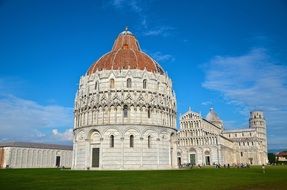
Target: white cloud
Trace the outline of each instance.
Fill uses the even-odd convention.
[[[72,141],[73,137],[73,130],[71,129],[67,129],[63,132],[62,133],[57,130],[59,129],[53,129],[52,131],[52,135],[57,139],[64,141]]]
[[[171,35],[172,30],[174,30],[174,28],[173,27],[165,26],[159,26],[161,27],[154,28],[144,32],[144,35],[147,36],[163,36],[165,37]]]
[[[287,148],[287,129],[285,125],[287,112],[286,105],[287,107],[287,66],[285,65],[275,64],[265,49],[256,48],[250,51],[248,54],[240,56],[218,56],[211,60],[205,67],[206,78],[202,85],[204,87],[208,89],[217,91],[223,94],[228,103],[235,105],[239,108],[239,112],[243,114],[248,114],[249,111],[255,109],[259,109],[264,111],[267,119],[268,127],[270,129],[270,133],[275,134],[278,139],[285,135],[285,145]],[[276,139],[270,139],[271,144]],[[275,132],[280,129],[280,133]]]
[[[168,54],[164,54],[160,52],[154,52],[156,53],[152,53],[152,56],[156,61],[161,62],[171,62],[175,60],[175,59],[172,55]]]
[[[112,1],[111,2],[111,3],[115,8],[120,9],[128,8],[132,10],[133,12],[140,13],[142,12],[142,9],[140,5],[138,4],[141,3],[137,0],[114,0]]]
[[[206,102],[202,102],[201,105],[206,106],[212,106],[213,105],[212,101],[204,101]]]
[[[148,22],[152,19],[149,19],[148,8],[151,5],[146,2],[147,1],[135,0],[113,0],[108,3],[108,4],[113,6],[116,10],[123,11],[129,11],[133,13],[139,18],[139,22],[141,25],[141,30],[143,35],[146,36],[161,36],[165,37],[171,35],[171,34],[174,29],[174,28],[169,26],[163,25],[160,23],[155,23],[154,19],[153,22],[156,27],[151,27],[151,22]]]
[[[34,101],[24,99],[20,98],[10,95],[0,95],[0,139],[14,140],[23,141],[43,141],[43,142],[52,140],[50,135],[51,129],[58,128],[64,129],[73,127],[73,110],[72,108],[55,105],[42,105]],[[61,139],[54,139],[57,141],[61,141]]]

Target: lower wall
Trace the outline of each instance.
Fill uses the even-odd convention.
[[[97,126],[76,131],[74,147],[74,159],[72,169],[108,169],[115,170],[120,169],[124,170],[135,169],[168,169],[177,167],[176,160],[176,145],[174,141],[175,129],[164,128],[152,126],[148,127],[142,126],[131,126],[111,127],[102,126],[104,127]],[[113,146],[111,146],[111,134],[113,137]],[[133,146],[131,146],[131,136],[133,136]],[[94,150],[96,153],[92,154]]]
[[[4,148],[0,148],[0,168],[1,168],[5,167],[3,166],[4,162]]]
[[[10,168],[46,168],[67,167],[67,168],[71,167],[72,159],[72,150],[47,149],[30,148],[14,147],[10,147],[5,151],[9,151],[9,157],[8,155],[5,161],[6,165]],[[57,157],[59,157],[60,160],[57,167]]]

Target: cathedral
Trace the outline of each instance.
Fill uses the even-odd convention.
[[[235,164],[239,163],[262,164],[267,163],[266,128],[263,112],[251,112],[249,129],[231,130],[224,130],[222,122],[212,108],[206,118],[195,112],[189,111],[180,118],[180,128],[177,132],[176,125],[177,114],[176,109],[176,97],[172,85],[172,81],[159,64],[148,55],[141,50],[139,43],[134,35],[126,29],[118,35],[112,47],[111,51],[105,54],[88,68],[87,72],[80,78],[79,87],[75,98],[74,119],[74,129],[72,169],[80,169],[84,170],[103,169],[123,170],[128,169],[168,169],[177,168],[184,164],[208,165],[217,164]]]
[[[178,154],[177,152],[178,165],[184,164],[201,165],[236,165],[240,164],[259,165],[268,163],[267,152],[266,125],[263,112],[257,111],[250,112],[249,124],[249,128],[230,130],[224,130],[222,121],[218,116],[214,109],[211,108],[205,119],[200,114],[190,110],[180,117],[180,129],[177,134]]]

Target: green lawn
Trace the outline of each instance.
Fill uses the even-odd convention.
[[[202,190],[206,189],[210,190],[223,189],[230,189],[237,190],[242,189],[255,190],[264,189],[268,190],[277,189],[287,189],[287,167],[279,166],[274,167],[267,167],[264,175],[260,167],[236,169],[236,168],[224,169],[206,168],[196,169],[174,170],[150,171],[77,171],[54,169],[12,169],[0,170],[0,189],[3,190],[9,189],[14,190],[21,189],[50,190],[48,189],[67,190],[74,190],[78,189],[82,190],[103,189],[157,189],[155,190],[166,189],[174,190],[177,189],[198,189]]]

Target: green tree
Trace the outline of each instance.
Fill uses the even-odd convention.
[[[276,163],[276,157],[274,153],[268,153],[268,159],[270,164],[272,164]]]

